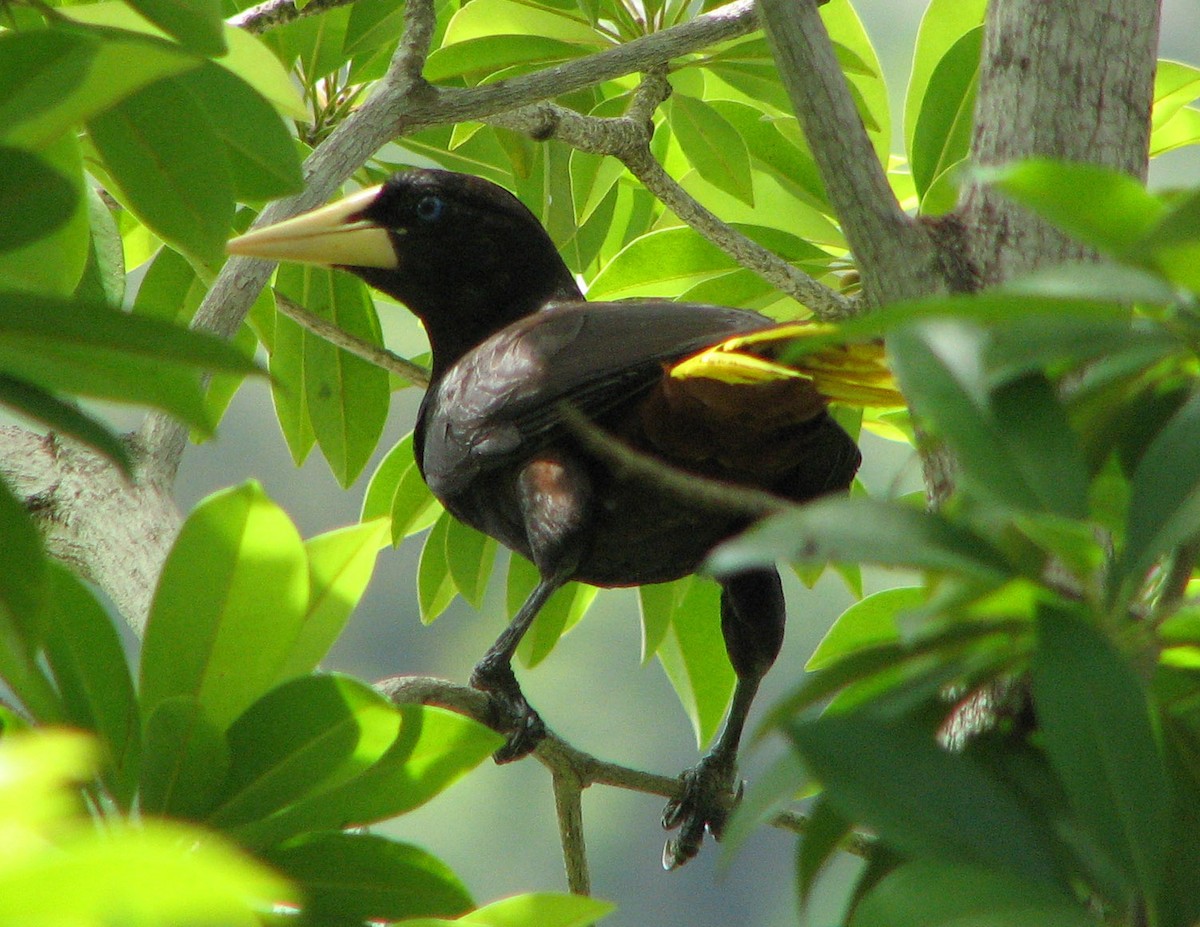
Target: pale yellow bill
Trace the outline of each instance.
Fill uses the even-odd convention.
[[[313,264],[327,267],[336,265],[395,269],[399,264],[388,231],[368,220],[357,220],[350,218],[369,206],[379,193],[379,186],[361,190],[341,200],[276,224],[252,230],[227,242],[227,251],[231,254],[271,260]]]

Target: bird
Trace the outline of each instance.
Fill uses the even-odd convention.
[[[487,693],[508,739],[495,758],[504,763],[528,754],[546,733],[542,719],[524,697],[511,665],[520,640],[552,593],[573,579],[608,588],[672,581],[696,573],[714,547],[748,528],[755,518],[655,480],[644,468],[622,467],[579,432],[582,420],[606,441],[689,476],[765,492],[796,504],[849,489],[861,461],[860,449],[827,411],[830,398],[879,407],[901,402],[875,345],[829,348],[804,371],[778,362],[788,344],[828,327],[779,323],[746,309],[655,299],[589,302],[538,219],[516,196],[489,180],[451,171],[413,167],[323,208],[239,236],[228,243],[230,254],[342,268],[407,307],[423,323],[431,348],[431,377],[414,425],[414,457],[427,486],[452,515],[534,562],[540,581],[471,673],[471,685]],[[664,846],[663,867],[674,869],[698,854],[707,831],[719,839],[737,790],[736,758],[751,704],[784,639],[785,603],[778,570],[753,568],[720,578],[720,627],[736,680],[731,705],[711,749],[681,775],[680,793],[663,811],[663,827],[679,831]]]

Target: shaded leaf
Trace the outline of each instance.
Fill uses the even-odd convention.
[[[229,749],[222,731],[208,719],[203,706],[192,696],[174,696],[159,701],[151,709],[143,699],[144,726],[138,797],[140,810],[147,814],[160,814],[199,821],[215,802],[229,766]]]
[[[216,56],[225,53],[224,28],[220,0],[129,0],[130,5],[148,19],[168,32],[190,51],[203,55]]]
[[[52,596],[52,612],[46,624],[46,655],[71,723],[96,733],[103,756],[99,771],[110,792],[123,807],[128,807],[136,785],[141,733],[138,707],[128,664],[117,632],[105,610],[83,583],[63,566],[52,562],[50,573]]]
[[[224,829],[262,819],[286,806],[341,785],[358,776],[378,761],[395,742],[402,720],[396,709],[373,689],[346,676],[302,676],[280,686],[257,701],[232,724],[227,732],[230,754],[229,771],[208,822]]]
[[[1044,823],[1034,818],[1015,795],[971,760],[945,752],[924,727],[908,720],[888,719],[857,712],[794,722],[787,729],[809,769],[822,782],[826,799],[845,817],[872,827],[886,843],[909,857],[972,863],[1017,875],[1034,885],[1057,886],[1060,881],[1051,836]],[[886,768],[888,776],[877,774]]]
[[[1092,625],[1067,612],[1046,610],[1038,616],[1038,644],[1032,665],[1033,693],[1041,737],[1049,760],[1062,783],[1076,817],[1100,851],[1119,866],[1141,897],[1151,897],[1157,890],[1166,856],[1170,805],[1170,788],[1145,689],[1133,668]],[[1114,904],[1128,900],[1113,898]]]
[[[19,148],[0,147],[0,211],[7,218],[0,226],[0,251],[8,251],[44,237],[63,225],[75,213],[80,191],[75,184],[33,153]]]
[[[310,833],[264,854],[265,860],[306,894],[305,915],[319,922],[324,918],[332,922],[403,919],[433,916],[453,917],[467,911],[472,905],[471,897],[458,877],[445,864],[417,846],[395,842],[375,834],[332,832]]]
[[[999,584],[1011,571],[1002,554],[983,538],[937,514],[918,511],[909,507],[866,498],[826,498],[762,521],[738,537],[715,548],[706,566],[719,575],[728,575],[744,569],[771,564],[780,559],[804,561],[845,560],[960,574],[977,582]]]
[[[882,879],[856,906],[852,927],[894,927],[901,924],[940,927],[971,924],[980,927],[1024,927],[1033,923],[1045,927],[1094,927],[1096,920],[1067,893],[1004,871],[963,862],[920,860],[903,864]]]

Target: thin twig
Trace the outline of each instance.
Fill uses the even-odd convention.
[[[333,323],[318,316],[291,300],[277,290],[274,294],[277,310],[317,336],[346,351],[370,363],[423,388],[428,386],[430,375],[428,369],[373,343],[360,338]]]
[[[766,491],[735,485],[674,468],[659,459],[634,449],[595,424],[568,402],[559,402],[558,410],[568,428],[588,451],[601,459],[617,474],[632,475],[649,482],[661,491],[724,512],[756,519],[776,514],[796,505],[788,500]]]
[[[682,785],[679,777],[671,777],[634,769],[602,760],[569,744],[550,730],[531,755],[549,769],[554,779],[565,778],[581,791],[594,784],[610,786],[671,799],[682,795]],[[424,704],[448,708],[489,726],[494,722],[487,696],[482,692],[467,686],[432,677],[416,676],[391,676],[377,682],[375,687],[395,704]],[[802,814],[785,810],[766,821],[770,826],[798,834],[805,833],[809,820]],[[873,844],[873,838],[857,833],[849,836],[843,844],[843,850],[858,856],[867,856]],[[735,805],[735,797],[729,793],[725,798],[729,809]]]
[[[552,774],[553,791],[569,892],[579,895],[591,895],[590,873],[588,865],[583,825],[582,800],[583,785],[573,773],[555,770]]]

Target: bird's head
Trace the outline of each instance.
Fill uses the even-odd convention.
[[[344,268],[404,304],[424,321],[434,349],[435,363],[447,364],[494,332],[554,300],[583,298],[572,276],[539,221],[516,197],[497,185],[473,176],[438,170],[415,169],[393,175],[385,184],[356,192],[343,200],[283,222],[254,230],[228,242],[231,254]]]

